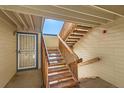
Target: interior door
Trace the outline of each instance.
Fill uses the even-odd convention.
[[[37,61],[38,56],[37,53],[37,41],[38,43],[37,38],[37,34],[29,33],[18,33],[17,36],[18,39],[17,52],[18,57],[17,55],[18,59],[17,57],[18,60],[17,65],[17,70],[21,70],[28,69],[37,68],[37,64],[38,66]]]

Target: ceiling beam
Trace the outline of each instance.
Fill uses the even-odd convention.
[[[67,21],[80,24],[82,25],[94,27],[94,26],[98,26],[101,24],[97,23],[88,21],[78,19],[65,16],[56,14],[55,16],[55,14],[42,11],[39,9],[40,10],[30,8],[25,6],[0,6],[1,9],[9,10],[22,13],[35,15],[39,16],[46,17],[50,18],[55,19],[66,21]]]
[[[74,5],[76,6],[70,5],[58,5],[57,7],[72,11],[83,14],[96,17],[108,20],[108,21],[112,21],[118,18],[118,16],[114,14],[107,11],[102,10],[97,8],[93,6],[85,5]]]
[[[68,21],[68,19],[73,21],[74,19],[79,21],[80,22],[91,24],[98,25],[102,24],[98,22],[89,21],[91,20],[80,19],[70,16],[63,15],[60,13],[56,13],[58,12],[57,10],[55,14],[55,12],[48,11],[45,9],[41,9],[44,7],[40,6],[41,7],[35,6],[23,6],[25,7],[36,10],[42,13],[45,12],[43,13],[49,14],[49,16],[45,15],[49,18],[53,16],[52,15],[56,17],[54,18],[59,18],[63,20],[65,19],[66,20],[67,19]],[[52,10],[54,10],[53,8]],[[61,9],[61,11],[62,11],[62,10]],[[66,14],[66,13],[65,12],[65,14]]]
[[[22,28],[18,22],[16,20],[18,19],[14,19],[16,18],[8,11],[1,10],[12,22],[13,20],[13,22],[17,27]]]
[[[34,30],[34,25],[33,27],[34,23],[32,24],[30,17],[32,15],[26,14],[23,15],[29,28],[29,30]]]
[[[124,6],[122,5],[95,5],[97,6],[93,6],[104,11],[106,11],[112,13],[121,17],[124,17]]]
[[[48,5],[44,6],[42,5],[40,6],[26,6],[29,7],[34,8],[39,10],[40,9],[42,11],[44,11],[59,15],[61,15],[70,17],[82,20],[82,19],[88,21],[99,23],[104,24],[102,23],[106,23],[109,21],[107,20],[96,17],[90,16],[84,14],[78,13],[64,9],[54,6]]]
[[[16,28],[17,26],[12,22],[14,21],[11,21],[0,9],[0,19],[6,23],[7,24],[12,26]]]
[[[29,17],[32,29],[35,30],[34,22],[31,15],[28,15],[28,17]]]
[[[15,15],[20,22],[21,23],[22,23],[25,29],[28,29],[28,27],[26,23],[20,14],[16,12],[17,13],[14,12]]]
[[[33,20],[34,24],[36,33],[37,32],[41,32],[41,26],[43,25],[42,22],[42,18],[38,16],[32,16],[32,18],[34,21]]]

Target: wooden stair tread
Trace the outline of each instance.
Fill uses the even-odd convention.
[[[92,27],[85,26],[79,25],[77,25],[76,29],[80,29],[87,30],[91,29]]]
[[[68,40],[65,42],[75,42],[76,43],[78,41],[74,41]]]
[[[61,63],[50,63],[49,66],[54,66],[65,65],[67,63],[63,62],[59,62]]]
[[[56,51],[58,52],[48,52],[48,54],[60,54],[60,52]]]
[[[72,79],[70,79],[65,81],[64,81],[52,84],[50,84],[50,87],[55,88],[65,88],[72,87],[76,86],[77,83]]]
[[[57,50],[53,50],[55,51],[50,50],[47,52],[60,52]]]
[[[79,39],[82,37],[73,36],[70,35],[68,38],[72,38],[80,40]]]
[[[78,30],[74,30],[73,33],[78,33],[83,34],[81,33],[86,34],[88,33],[88,31],[84,31]]]
[[[48,73],[49,73],[59,72],[64,71],[69,69],[65,66],[61,67],[51,68],[48,69]]]
[[[46,49],[49,51],[58,51],[58,48],[52,48],[54,49],[51,48]]]
[[[85,35],[77,35],[73,33],[69,36],[71,36],[82,37]]]
[[[59,52],[59,50],[48,50],[48,52]]]
[[[56,61],[63,60],[63,58],[61,57],[59,58],[49,59],[49,61]]]
[[[77,41],[79,40],[73,39],[67,39],[64,41]]]
[[[63,88],[72,87],[76,86],[77,83],[73,76],[73,75],[70,71],[65,62],[63,57],[62,56],[60,51],[58,50],[60,49],[48,49],[49,62],[48,67],[48,80],[50,87],[57,88]],[[76,41],[74,40],[68,40],[67,43],[69,42],[73,42],[76,43]],[[78,39],[77,40],[78,42]]]
[[[67,73],[62,73],[54,75],[49,76],[48,79],[49,77],[49,82],[57,80],[66,79],[64,78],[72,77],[72,74],[69,72],[65,72]]]
[[[49,55],[49,57],[61,57],[61,54],[57,54],[55,55]]]

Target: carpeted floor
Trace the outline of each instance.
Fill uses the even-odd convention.
[[[41,76],[41,71],[39,70],[28,70],[26,71],[21,71],[16,73],[16,74],[5,87],[8,88],[40,88],[42,84],[41,81],[42,83],[41,79],[42,81]]]
[[[80,79],[80,85],[79,83],[80,88],[117,88],[117,87],[111,84],[104,80],[100,78],[87,78],[83,79]]]
[[[16,74],[5,87],[6,88],[41,88],[42,85],[41,72],[40,70],[27,70],[29,71],[25,71],[17,72]],[[80,82],[79,87],[82,88],[115,88],[117,87],[113,85],[104,80],[103,80],[100,78],[84,78],[83,80],[83,78],[79,80]]]

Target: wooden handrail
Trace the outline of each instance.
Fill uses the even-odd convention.
[[[93,58],[84,62],[83,62],[79,65],[87,65],[92,63],[99,62],[101,59],[98,57],[94,58]]]
[[[42,38],[44,45],[45,53],[47,60],[47,61],[49,65],[49,61],[48,52],[45,41],[43,35]]]
[[[74,58],[74,61],[77,61],[79,58],[70,48],[66,43],[67,42],[63,41],[63,40],[58,34],[58,37],[61,43],[64,45],[68,52],[70,52],[70,55],[71,53]]]
[[[49,87],[48,78],[48,65],[49,61],[48,58],[48,54],[45,42],[43,36],[41,36],[42,38],[41,43],[42,45],[41,46],[42,56],[41,54],[42,58],[41,56],[42,60],[41,67],[42,77],[43,83],[43,87],[48,88]]]
[[[65,42],[66,41],[62,41],[64,40],[59,36],[58,35],[59,41],[59,48],[66,62],[66,63],[70,69],[70,70],[73,74],[73,76],[75,79],[75,81],[78,81],[78,68],[77,64],[83,60],[81,59],[79,59],[79,58],[70,48]]]
[[[81,57],[80,59],[79,59],[75,62],[80,63],[83,61]],[[68,65],[73,64],[75,61],[71,63],[68,63]]]

